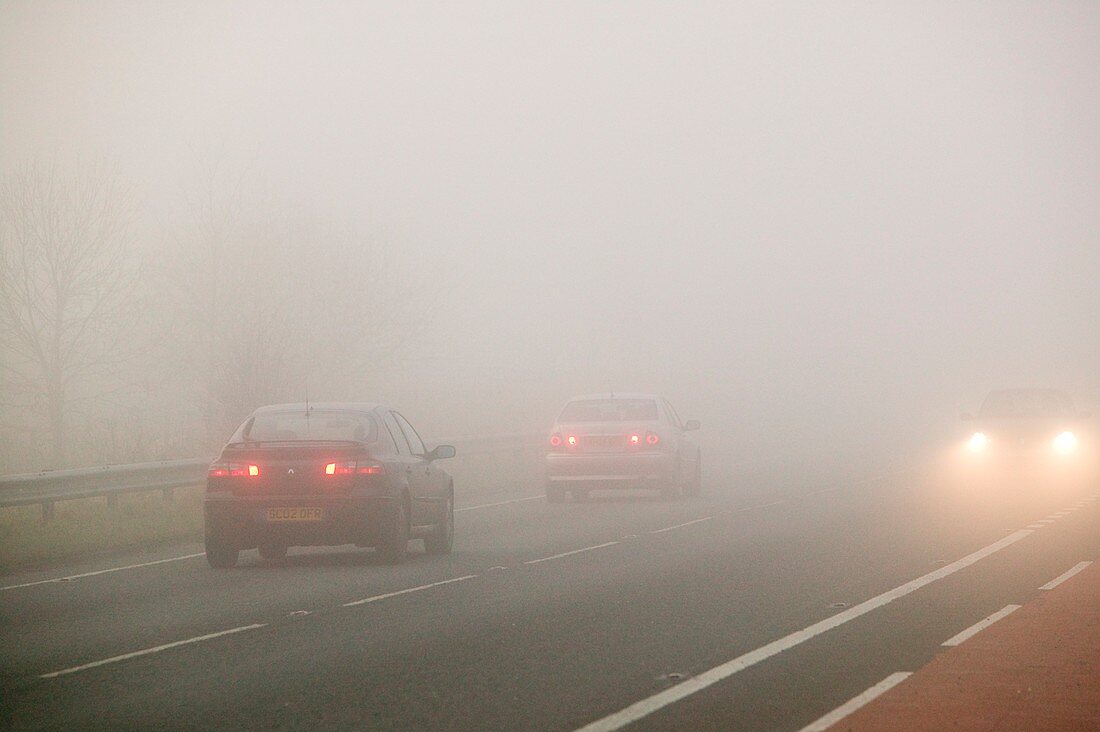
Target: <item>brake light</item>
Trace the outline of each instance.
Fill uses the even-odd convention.
[[[385,469],[382,463],[371,461],[360,462],[356,461],[331,462],[325,465],[324,472],[325,476],[365,475],[380,475],[385,474]]]
[[[224,463],[214,463],[208,468],[208,477],[259,477],[261,473],[259,466],[254,464]]]
[[[649,431],[646,435],[646,443],[651,446],[655,446],[660,442],[660,438],[657,434]]]
[[[578,442],[576,435],[570,435],[565,439],[570,447],[575,447]]]
[[[641,436],[636,433],[629,435],[628,440],[630,446],[636,446],[640,445],[641,441]]]
[[[550,443],[551,447],[557,448],[562,446],[563,442],[562,438],[560,434],[554,434],[550,436]]]

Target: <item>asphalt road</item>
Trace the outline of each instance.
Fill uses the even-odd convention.
[[[455,553],[439,559],[415,550],[403,566],[382,566],[368,549],[293,550],[285,565],[266,564],[250,551],[234,571],[211,570],[194,543],[105,556],[0,577],[0,725],[6,728],[207,727],[529,730],[800,729],[899,669],[916,670],[940,652],[943,641],[1010,603],[1033,596],[1041,585],[1081,561],[1100,557],[1100,508],[1095,481],[1057,482],[1042,475],[976,484],[951,478],[921,462],[888,466],[867,459],[862,466],[777,463],[707,476],[703,498],[668,503],[643,495],[549,505],[531,484],[489,494],[458,486]]]

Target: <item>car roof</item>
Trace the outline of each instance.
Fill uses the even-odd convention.
[[[303,403],[288,403],[268,405],[257,408],[253,413],[258,414],[280,412],[305,411],[307,407],[311,410],[330,411],[344,411],[367,412],[387,408],[380,404],[367,402],[313,402]]]

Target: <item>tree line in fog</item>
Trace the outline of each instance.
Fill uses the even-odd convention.
[[[335,224],[267,191],[246,172],[213,163],[203,164],[196,182],[180,186],[175,213],[167,220],[150,222],[134,189],[110,165],[61,166],[37,163],[9,170],[0,181],[0,473],[207,455],[242,418],[257,405],[327,395],[368,393],[371,377],[397,365],[402,345],[417,337],[433,306],[422,268],[411,266],[392,241]]]

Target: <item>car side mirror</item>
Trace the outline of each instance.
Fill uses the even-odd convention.
[[[686,431],[692,431],[701,429],[701,424],[699,420],[689,420],[685,422],[683,429]]]
[[[446,459],[455,457],[456,453],[455,447],[448,445],[439,445],[429,452],[425,457],[429,460]]]
[[[959,416],[962,421],[973,421],[976,417],[971,413],[964,413]]]

